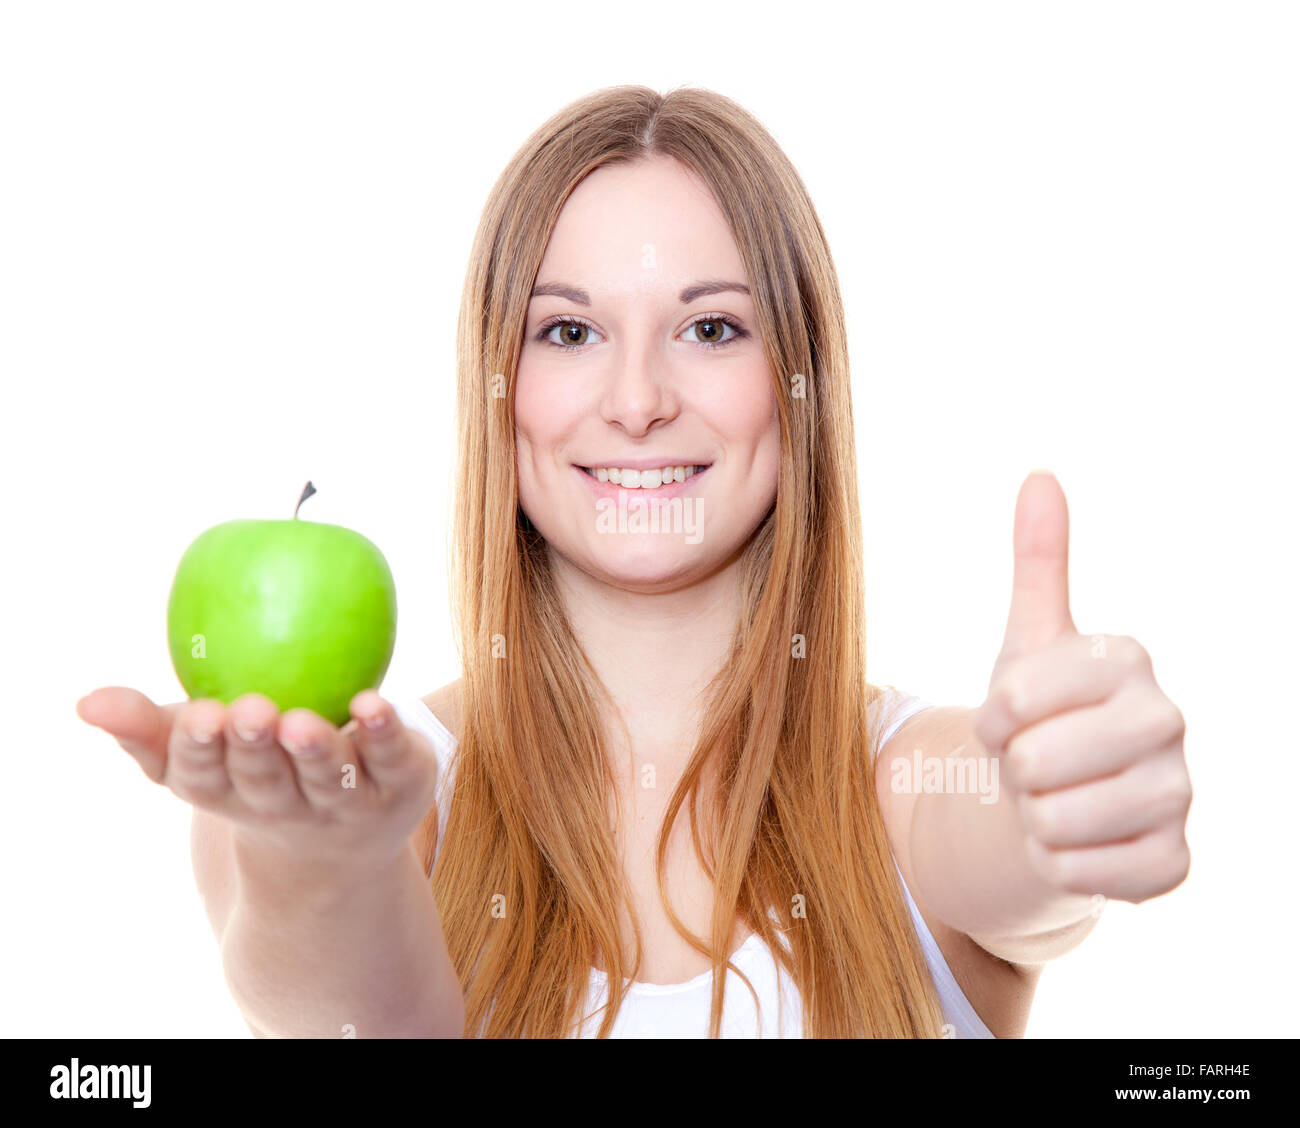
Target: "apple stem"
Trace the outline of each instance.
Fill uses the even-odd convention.
[[[317,492],[311,481],[308,481],[305,486],[294,511],[294,520],[298,519],[298,510],[305,500]]]

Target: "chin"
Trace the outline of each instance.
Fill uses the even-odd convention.
[[[675,540],[658,536],[626,537],[623,545],[615,545],[616,538],[612,536],[593,546],[586,552],[586,570],[601,581],[625,590],[652,593],[678,588],[704,574],[706,570],[698,545],[683,544],[680,537]]]

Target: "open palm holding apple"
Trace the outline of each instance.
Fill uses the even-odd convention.
[[[282,715],[264,694],[245,694],[228,707],[210,698],[158,706],[140,692],[120,686],[96,689],[76,704],[80,718],[109,732],[152,780],[192,805],[231,820],[238,840],[277,857],[311,859],[313,863],[349,865],[386,861],[401,854],[433,804],[438,777],[436,756],[425,736],[402,725],[392,708],[375,690],[365,690],[351,702],[355,721],[340,729],[307,709],[294,709]]]
[[[974,734],[988,750],[1000,756],[1004,779],[1018,805],[1028,858],[1035,871],[1059,891],[1136,902],[1170,891],[1185,878],[1191,861],[1184,830],[1192,794],[1183,748],[1185,725],[1181,712],[1157,685],[1148,652],[1130,636],[1079,634],[1070,615],[1068,593],[1068,514],[1063,490],[1052,474],[1034,473],[1021,486],[1015,517],[1013,595],[1003,644],[992,673],[987,698],[974,717]]]
[[[233,521],[206,531],[195,540],[180,561],[168,604],[168,642],[176,672],[191,700],[162,706],[128,687],[99,688],[76,703],[80,718],[109,732],[152,779],[193,805],[231,820],[239,841],[284,856],[294,855],[327,864],[394,857],[406,846],[433,803],[439,769],[426,737],[405,727],[377,690],[394,650],[396,598],[387,562],[372,543],[348,528],[298,520],[296,508],[293,521]],[[298,504],[316,491],[309,482]]]

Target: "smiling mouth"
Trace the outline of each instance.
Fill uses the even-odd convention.
[[[682,465],[640,470],[615,467],[580,467],[578,468],[597,481],[622,488],[629,491],[641,491],[661,489],[683,482],[703,474],[712,464]]]

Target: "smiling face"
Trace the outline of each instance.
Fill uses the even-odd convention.
[[[772,506],[776,491],[780,431],[775,399],[742,260],[725,219],[711,193],[675,161],[658,157],[627,165],[604,166],[591,174],[570,194],[550,239],[526,315],[515,393],[520,505],[554,553],[591,576],[629,591],[664,591],[713,573],[743,546]],[[638,511],[649,527],[660,531],[638,531]]]

